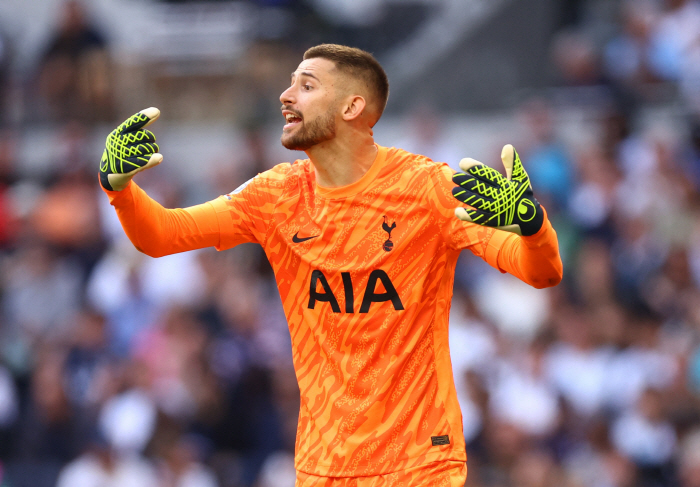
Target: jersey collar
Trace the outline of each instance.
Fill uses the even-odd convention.
[[[378,150],[374,161],[368,170],[358,181],[346,186],[330,188],[316,185],[316,192],[318,196],[329,199],[342,198],[352,196],[359,193],[368,187],[374,180],[383,166],[386,159],[387,148],[375,144]]]

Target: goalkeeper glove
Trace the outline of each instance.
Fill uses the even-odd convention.
[[[143,129],[156,120],[161,113],[156,107],[150,107],[139,112],[129,118],[113,131],[109,135],[106,140],[106,147],[103,153],[100,165],[100,182],[105,189],[113,191],[120,191],[126,187],[135,174],[151,167],[158,165],[163,160],[163,156],[158,153],[159,147],[155,142],[156,138],[152,132]]]
[[[506,179],[497,171],[473,159],[467,158],[460,161],[459,166],[464,172],[453,174],[453,182],[458,185],[452,191],[454,197],[472,208],[470,209],[460,207],[455,209],[456,216],[460,219],[526,236],[534,235],[542,226],[544,219],[544,212],[538,201],[534,198],[529,178],[516,151],[512,145],[508,144],[503,147],[501,158],[506,170]]]

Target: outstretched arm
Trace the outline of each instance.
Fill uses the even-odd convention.
[[[219,247],[220,231],[216,211],[211,202],[183,209],[166,209],[146,194],[135,182],[131,181],[122,191],[105,191],[116,210],[124,231],[138,250],[154,258],[180,252],[213,246]]]
[[[136,113],[109,134],[100,164],[100,184],[110,198],[110,202],[115,208],[125,232],[137,249],[150,256],[157,257],[174,253],[206,247],[219,245],[220,234],[216,211],[211,203],[207,203],[185,209],[165,209],[130,180],[139,172],[159,164],[163,159],[153,133],[145,128],[159,117],[160,111],[156,108],[152,107]]]

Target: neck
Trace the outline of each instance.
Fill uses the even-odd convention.
[[[371,167],[377,155],[377,149],[371,133],[359,137],[345,138],[337,137],[308,149],[306,153],[314,166],[317,185],[329,188],[347,186],[359,180]]]

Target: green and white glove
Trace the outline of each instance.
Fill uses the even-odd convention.
[[[100,182],[105,189],[113,191],[121,191],[137,173],[161,163],[164,157],[158,152],[159,148],[154,135],[150,130],[143,130],[160,116],[160,111],[154,107],[150,107],[139,112],[129,118],[113,131],[109,135],[106,140],[106,147],[101,158],[100,169]]]
[[[544,221],[544,212],[538,201],[534,198],[529,178],[516,151],[512,145],[508,144],[503,147],[501,158],[506,170],[505,179],[498,171],[470,158],[462,159],[458,165],[465,172],[459,172],[453,175],[453,182],[457,185],[452,191],[455,198],[471,207],[470,209],[460,207],[455,209],[455,214],[460,220],[472,222],[525,236],[533,235],[539,231]]]

